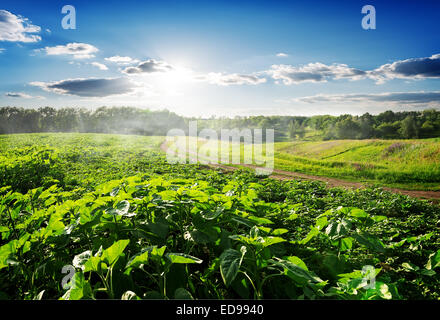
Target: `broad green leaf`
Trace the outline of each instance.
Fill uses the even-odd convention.
[[[316,221],[315,225],[318,230],[321,230],[328,225],[328,220],[326,216],[322,216],[320,217],[316,220]]]
[[[350,211],[349,215],[353,217],[361,218],[365,218],[368,217],[368,214],[364,211],[360,209],[356,208],[352,208]]]
[[[338,277],[343,278],[353,279],[356,278],[362,278],[363,276],[363,274],[361,270],[355,270],[355,271],[348,273],[338,274]]]
[[[274,236],[279,236],[289,232],[289,230],[283,228],[280,228],[273,230],[272,233]]]
[[[316,236],[319,234],[319,230],[316,228],[312,227],[310,231],[305,238],[299,241],[298,243],[301,244],[306,244]]]
[[[189,190],[187,193],[189,197],[193,198],[202,203],[210,201],[209,200],[209,195],[204,192],[200,190]]]
[[[126,268],[131,267],[138,267],[142,265],[147,263],[149,259],[149,251],[145,251],[145,252],[137,254],[138,255],[133,256],[127,264]]]
[[[184,237],[186,240],[193,241],[198,244],[204,244],[215,241],[215,239],[214,239],[207,234],[199,230],[195,229],[190,232],[188,230],[184,235]]]
[[[259,235],[259,230],[257,226],[253,226],[250,230],[249,235],[250,238],[257,238]]]
[[[131,291],[127,291],[122,295],[121,300],[142,300],[136,295],[137,294]]]
[[[80,268],[83,270],[84,270],[84,266],[87,261],[89,260],[92,255],[92,252],[89,250],[75,256],[72,263],[75,268]]]
[[[22,253],[26,253],[26,252],[30,251],[31,246],[31,242],[30,241],[26,241],[23,246],[22,249]]]
[[[83,272],[90,272],[88,271],[100,272],[101,269],[108,269],[104,266],[106,266],[102,261],[100,257],[94,256],[88,259],[83,266]]]
[[[116,242],[111,246],[103,251],[101,258],[102,261],[106,262],[108,266],[110,266],[114,264],[122,254],[127,245],[129,244],[130,240],[126,239],[128,240],[120,240]]]
[[[386,216],[378,215],[374,215],[376,216],[371,216],[372,219],[376,222],[380,222],[386,220],[387,218]]]
[[[387,284],[380,282],[376,282],[376,289],[380,297],[383,299],[389,300],[392,299],[392,295],[391,292],[390,292]]]
[[[429,277],[436,275],[436,272],[434,270],[422,269],[420,272],[420,274],[427,276],[431,276]]]
[[[271,233],[272,229],[268,227],[258,226],[259,230],[260,230],[267,234]]]
[[[338,224],[339,223],[333,222],[329,224],[328,225],[326,229],[325,232],[330,238],[336,237],[337,236],[337,232],[336,232]]]
[[[353,272],[340,274],[336,275],[340,278],[353,279],[359,278],[360,279],[361,279],[365,277],[367,275],[361,270],[354,270]],[[379,268],[375,268],[374,271],[374,276],[377,276],[380,272],[383,269]]]
[[[296,256],[290,256],[286,258],[287,260],[296,265],[297,265],[307,271],[308,271],[308,269],[306,265],[303,260]]]
[[[166,238],[168,234],[169,227],[169,223],[164,219],[156,219],[158,220],[154,223],[150,222],[146,224],[145,223],[145,228],[153,234],[162,239],[166,239]]]
[[[264,218],[253,216],[251,216],[251,215],[246,218],[260,225],[268,224],[272,224],[274,223],[270,220],[266,218]]]
[[[124,200],[119,202],[118,202],[116,206],[113,208],[108,209],[107,208],[106,213],[112,215],[129,216],[128,211],[130,207],[130,203],[126,200]]]
[[[179,288],[177,289],[176,289],[174,294],[174,298],[180,300],[194,300],[194,299],[190,292],[183,288]]]
[[[92,296],[92,290],[90,285],[91,284],[86,281],[83,273],[81,272],[76,272],[72,278],[71,281],[72,285],[71,287],[62,298],[62,299],[71,300],[79,300],[83,298],[91,298]]]
[[[334,239],[346,236],[351,228],[351,222],[345,219],[343,219],[339,222],[332,222],[327,226],[326,230],[326,234],[332,239]]]
[[[223,213],[224,209],[225,208],[219,207],[218,207],[214,210],[216,211],[212,211],[205,213],[201,212],[201,216],[206,220],[213,220],[220,216]]]
[[[429,270],[434,269],[440,266],[440,250],[439,250],[436,252],[431,254],[429,257],[428,261],[425,268]]]
[[[30,247],[30,243],[26,240],[28,240],[31,234],[27,233],[21,237],[17,240],[13,240],[0,247],[0,269],[7,267],[9,265],[17,265],[18,263],[17,261],[13,260],[13,256],[17,254],[20,248],[24,247],[24,251],[29,251]]]
[[[417,272],[420,268],[417,266],[411,263],[404,262],[406,263],[402,263],[402,267],[407,271]]]
[[[203,262],[203,260],[197,258],[183,253],[170,253],[166,254],[166,256],[172,263],[183,264],[190,264],[195,263],[199,264]]]
[[[150,252],[150,256],[152,259],[157,258],[159,259],[162,258],[166,249],[166,246],[164,246],[160,247],[160,248],[156,246],[151,246],[153,247],[149,247],[146,249]]]
[[[263,240],[262,245],[264,248],[278,243],[285,242],[286,240],[280,237],[274,237],[270,236],[268,237],[264,237]]]
[[[316,283],[323,282],[321,279],[309,271],[304,269],[300,266],[288,260],[283,260],[276,257],[274,261],[272,258],[269,262],[276,266],[280,267],[284,270],[284,274],[286,275],[299,285],[303,286],[310,283]]]
[[[163,200],[174,200],[176,198],[177,192],[173,190],[165,190],[167,191],[158,192],[157,194],[161,196]]]
[[[362,245],[374,251],[381,252],[381,253],[385,252],[385,248],[382,242],[376,237],[372,235],[365,233],[357,233],[359,234],[354,234],[353,237],[356,240]]]
[[[298,214],[294,213],[292,213],[284,220],[286,221],[290,221],[294,220],[298,218]]]
[[[45,291],[46,290],[43,290],[37,294],[33,299],[34,300],[42,300],[43,295]]]
[[[345,238],[343,238],[339,241],[341,241],[341,245],[340,250],[343,252],[351,249],[352,247],[353,242],[353,238],[349,237]]]
[[[5,226],[0,226],[0,233],[7,232],[9,231],[9,228]]]
[[[223,252],[220,256],[220,267],[221,275],[226,286],[229,287],[230,285],[236,277],[239,271],[243,258],[246,253],[246,247],[242,246],[240,251],[233,249],[228,249]]]

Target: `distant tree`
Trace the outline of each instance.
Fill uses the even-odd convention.
[[[296,130],[295,123],[292,119],[289,123],[288,128],[288,134],[289,138],[294,139],[296,138]]]
[[[302,123],[299,127],[297,131],[298,138],[300,139],[304,138],[304,137],[306,133],[306,131],[304,123]]]
[[[391,123],[396,121],[397,120],[394,112],[390,110],[388,110],[376,116],[378,122],[381,123]]]
[[[336,127],[337,137],[341,139],[356,139],[358,136],[360,131],[360,127],[358,123],[354,121],[351,117],[347,117],[347,118],[341,120],[337,122]]]
[[[375,132],[374,127],[374,120],[373,116],[368,113],[366,113],[360,117],[359,118],[360,133],[359,136],[360,139],[366,139],[374,137]]]
[[[435,135],[436,131],[435,124],[429,120],[426,120],[422,125],[420,129],[420,133],[421,137],[426,138],[430,137],[433,135]]]
[[[199,131],[207,127],[215,130],[239,128],[262,129],[264,138],[266,129],[274,129],[275,141],[283,141],[287,139],[303,139],[308,128],[316,130],[315,137],[321,137],[326,140],[332,139],[403,138],[417,138],[440,137],[440,112],[433,109],[418,111],[394,112],[389,110],[376,116],[366,113],[361,116],[354,116],[347,114],[336,117],[327,115],[309,117],[293,116],[255,116],[230,118],[226,117],[212,117],[207,119],[195,118],[186,118],[165,110],[155,111],[130,107],[103,107],[93,110],[70,108],[61,108],[43,107],[38,109],[11,107],[0,107],[0,134],[28,132],[91,132],[151,135],[166,135],[171,128],[179,128],[188,133],[188,122],[197,120]]]
[[[55,108],[46,106],[48,107],[44,107],[37,109],[40,114],[40,130],[44,132],[47,132],[54,131],[56,123],[55,118],[57,114],[57,110]]]
[[[337,139],[338,137],[336,127],[333,123],[328,123],[326,126],[323,137],[323,140],[330,140]]]
[[[384,123],[380,124],[377,128],[378,135],[380,138],[387,139],[399,138],[399,134],[398,131],[400,127],[400,123],[399,122],[395,122],[393,123]]]
[[[413,116],[407,116],[401,123],[401,128],[400,126],[399,133],[400,133],[402,137],[410,139],[411,138],[417,138],[418,136],[419,131],[415,120]]]
[[[300,139],[304,137],[306,132],[305,129],[304,124],[295,119],[290,121],[288,127],[288,135],[291,139],[295,139],[299,138]]]

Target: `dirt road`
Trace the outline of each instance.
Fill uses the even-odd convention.
[[[270,177],[271,178],[281,180],[286,180],[299,179],[320,181],[326,183],[327,187],[342,187],[352,189],[365,188],[366,184],[359,182],[354,182],[338,179],[321,176],[317,176],[295,172],[274,169]],[[383,187],[383,189],[392,192],[410,196],[413,197],[425,199],[430,199],[437,203],[440,202],[440,191],[429,191],[407,190],[395,188]],[[240,168],[221,164],[210,164],[206,166],[213,168],[219,168],[230,171],[238,170]],[[162,151],[166,152],[167,148],[166,142],[163,142],[160,147]],[[243,164],[239,167],[245,167],[254,169],[259,167],[252,165]]]

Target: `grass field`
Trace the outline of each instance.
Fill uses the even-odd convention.
[[[309,142],[277,143],[275,148],[276,152],[275,157],[276,168],[352,180],[363,181],[408,189],[431,190],[440,190],[440,139],[413,140],[345,140]]]
[[[434,139],[402,140],[349,140],[280,142],[274,144],[274,158],[275,169],[354,181],[363,182],[374,185],[400,188],[410,190],[440,190],[440,138]],[[199,151],[203,147],[203,154],[207,150],[211,150],[211,154],[207,153],[212,159],[215,149],[219,150],[219,159],[222,152],[220,143],[199,141]],[[242,142],[241,147],[242,154],[246,148]]]
[[[279,181],[254,175],[250,170],[225,172],[198,165],[169,164],[159,147],[164,138],[91,134],[21,134],[0,137],[0,299],[242,299],[440,299],[440,236],[439,232],[440,208],[427,202],[373,188],[359,190],[329,189],[319,182],[303,181]],[[67,287],[62,282],[68,275]]]

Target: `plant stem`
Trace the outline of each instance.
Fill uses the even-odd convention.
[[[10,220],[16,239],[18,239],[18,237],[17,230],[16,230],[14,221],[13,221],[11,213],[9,207],[7,209],[9,216]]]

